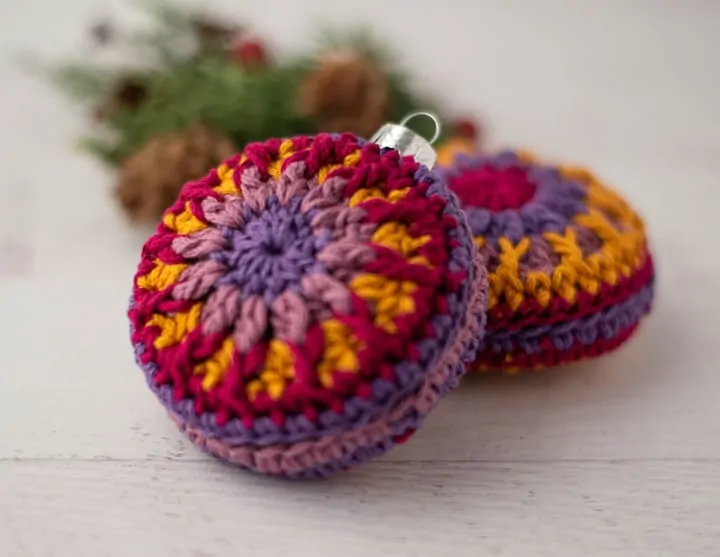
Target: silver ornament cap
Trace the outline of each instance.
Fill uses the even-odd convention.
[[[419,111],[407,115],[399,124],[389,123],[382,126],[372,137],[370,141],[377,144],[382,148],[391,148],[396,150],[403,156],[409,155],[414,157],[418,162],[432,169],[435,164],[437,157],[433,144],[439,137],[441,133],[441,125],[438,117],[431,112]],[[417,117],[426,117],[432,121],[435,127],[435,133],[429,141],[406,126],[408,122]]]

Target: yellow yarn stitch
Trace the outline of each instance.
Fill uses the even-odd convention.
[[[154,342],[154,348],[159,349],[165,348],[180,342],[199,325],[203,304],[198,302],[192,306],[187,312],[182,312],[169,316],[157,314],[153,315],[148,321],[146,327],[157,326],[160,328],[160,333]]]
[[[195,217],[190,208],[190,203],[186,202],[184,210],[180,214],[168,213],[166,214],[163,219],[164,224],[171,230],[181,235],[187,235],[205,229],[207,225]]]
[[[552,280],[547,274],[541,271],[529,271],[525,279],[525,290],[526,294],[535,298],[542,307],[547,307],[552,299]]]
[[[491,308],[499,302],[500,297],[504,295],[505,299],[513,310],[520,306],[524,298],[524,285],[519,276],[519,262],[530,247],[530,238],[523,238],[515,247],[508,238],[503,237],[498,240],[500,251],[498,255],[498,265],[494,273],[489,276],[489,284],[490,288],[488,304]]]
[[[282,173],[282,166],[285,160],[295,153],[293,142],[290,138],[282,142],[279,148],[278,159],[269,164],[268,171],[269,174],[273,179],[278,180]]]
[[[238,195],[239,191],[233,179],[234,168],[229,168],[226,164],[222,164],[217,170],[218,177],[221,181],[221,184],[213,188],[214,191],[222,195]]]
[[[375,310],[375,324],[391,333],[395,333],[397,328],[393,320],[398,316],[415,312],[415,303],[411,295],[417,290],[417,286],[414,282],[392,280],[384,276],[373,274],[362,274],[354,278],[351,282],[350,287],[360,297],[374,304]]]
[[[529,150],[521,149],[514,152],[519,162],[527,165],[535,163],[538,161],[538,157],[532,152]]]
[[[604,242],[602,247],[592,260],[597,267],[601,278],[613,286],[619,279],[618,275],[627,276],[631,275],[631,268],[625,261],[619,232],[607,220],[602,214],[592,209],[587,215],[579,215],[574,219],[577,224],[591,230]]]
[[[337,164],[324,166],[319,169],[317,174],[318,184],[324,183],[330,173],[339,168],[356,166],[360,160],[362,152],[358,149],[346,156],[341,164]]]
[[[589,170],[583,167],[567,164],[569,165],[561,165],[557,167],[562,177],[569,180],[585,183],[589,183],[596,180],[595,178]]]
[[[381,188],[375,188],[363,188],[356,191],[351,198],[349,202],[350,207],[354,207],[363,202],[373,199],[382,199],[391,203],[395,203],[404,198],[411,188],[404,188],[393,190],[386,195]]]
[[[597,180],[591,179],[587,191],[589,203],[617,222],[621,230],[618,237],[619,247],[625,259],[632,267],[637,268],[643,264],[646,244],[645,227],[641,218],[619,194],[610,188],[602,186]]]
[[[154,268],[147,274],[137,278],[137,287],[147,290],[154,290],[161,291],[177,282],[181,274],[188,266],[187,264],[167,264],[158,259],[156,259]]]
[[[618,222],[623,230],[621,237],[629,236],[633,238],[634,248],[643,247],[645,243],[645,229],[644,222],[625,199],[617,192],[611,188],[602,184],[592,173],[585,169],[577,167],[563,167],[561,171],[563,176],[583,182],[587,184],[586,194],[589,206],[599,210]]]
[[[529,239],[524,239],[514,247],[507,238],[499,238],[498,268],[489,275],[490,288],[488,306],[492,308],[503,300],[514,310],[521,304],[525,296],[533,297],[545,308],[556,293],[572,304],[580,290],[596,295],[602,283],[614,285],[623,277],[629,276],[644,265],[646,240],[643,221],[620,195],[605,186],[583,167],[567,166],[559,169],[565,178],[585,183],[589,212],[574,217],[575,224],[592,232],[603,242],[602,247],[595,253],[585,256],[577,243],[575,231],[569,227],[563,234],[547,233],[542,235],[561,259],[551,276],[539,271],[529,271],[525,277],[521,277],[519,264],[529,247]],[[536,159],[528,153],[521,153],[520,158],[526,162],[532,162]],[[480,248],[486,244],[483,237],[477,237],[476,243]]]
[[[219,382],[224,378],[231,363],[235,348],[234,342],[232,337],[227,337],[223,342],[219,350],[208,359],[196,365],[193,370],[195,374],[203,375],[202,387],[206,390],[210,390]]]
[[[411,263],[432,267],[427,259],[423,256],[414,255],[417,250],[428,242],[432,238],[429,236],[415,237],[409,234],[409,226],[399,223],[389,222],[382,225],[376,230],[371,239],[372,243],[380,245],[395,251],[399,253]]]
[[[333,385],[333,371],[352,373],[357,372],[359,368],[359,362],[357,354],[363,345],[352,333],[351,329],[340,321],[334,320],[329,320],[321,323],[321,327],[324,333],[324,353],[317,369],[320,382],[325,387],[330,389]]]
[[[438,146],[436,150],[437,157],[436,161],[436,165],[446,167],[452,165],[456,157],[461,154],[471,155],[477,152],[477,145],[475,140],[462,137],[451,137]]]
[[[266,392],[275,401],[281,397],[286,385],[287,380],[293,378],[295,374],[293,354],[289,346],[284,342],[274,338],[270,342],[264,368],[258,378],[248,383],[247,388],[248,396],[252,399],[262,392]]]
[[[597,276],[593,271],[593,267],[584,260],[582,251],[577,244],[575,231],[571,228],[566,228],[565,233],[561,234],[549,232],[542,235],[553,248],[560,261],[553,271],[551,284],[553,290],[559,294],[570,303],[574,303],[577,293],[576,284],[584,286],[586,290],[596,293],[599,287]]]

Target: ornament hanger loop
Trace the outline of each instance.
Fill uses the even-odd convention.
[[[399,124],[406,127],[408,122],[413,119],[419,117],[423,116],[430,119],[433,122],[435,129],[434,135],[428,141],[429,144],[432,145],[438,140],[440,136],[442,131],[442,127],[439,118],[434,114],[428,111],[417,111],[407,115]]]
[[[432,145],[439,137],[441,133],[441,125],[438,117],[429,111],[417,111],[407,115],[400,124],[386,123],[369,140],[383,148],[392,148],[404,156],[413,156],[417,161],[431,169],[435,164],[437,155]],[[406,126],[409,121],[421,116],[431,119],[435,127],[435,133],[429,141]]]

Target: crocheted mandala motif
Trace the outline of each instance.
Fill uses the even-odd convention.
[[[437,402],[457,381],[475,355],[484,324],[486,277],[456,199],[436,176],[412,159],[347,134],[304,137],[253,144],[202,179],[185,185],[154,236],[147,241],[135,279],[129,314],[137,359],[150,385],[175,420],[195,444],[214,455],[259,472],[290,477],[324,476],[376,456],[408,437]]]
[[[488,262],[489,283],[487,333],[475,367],[510,370],[550,366],[600,355],[621,345],[633,334],[642,318],[650,309],[653,298],[654,269],[648,249],[642,220],[624,199],[582,168],[546,166],[523,153],[504,152],[490,157],[458,155],[452,167],[439,170],[464,207],[477,245]]]

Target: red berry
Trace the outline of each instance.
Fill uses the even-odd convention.
[[[472,120],[468,119],[460,119],[454,122],[454,135],[461,137],[469,138],[473,139],[478,137],[478,130],[476,124]]]
[[[254,40],[248,40],[240,42],[236,47],[232,49],[231,57],[236,61],[245,67],[261,67],[267,65],[267,53],[265,47],[261,42]]]

